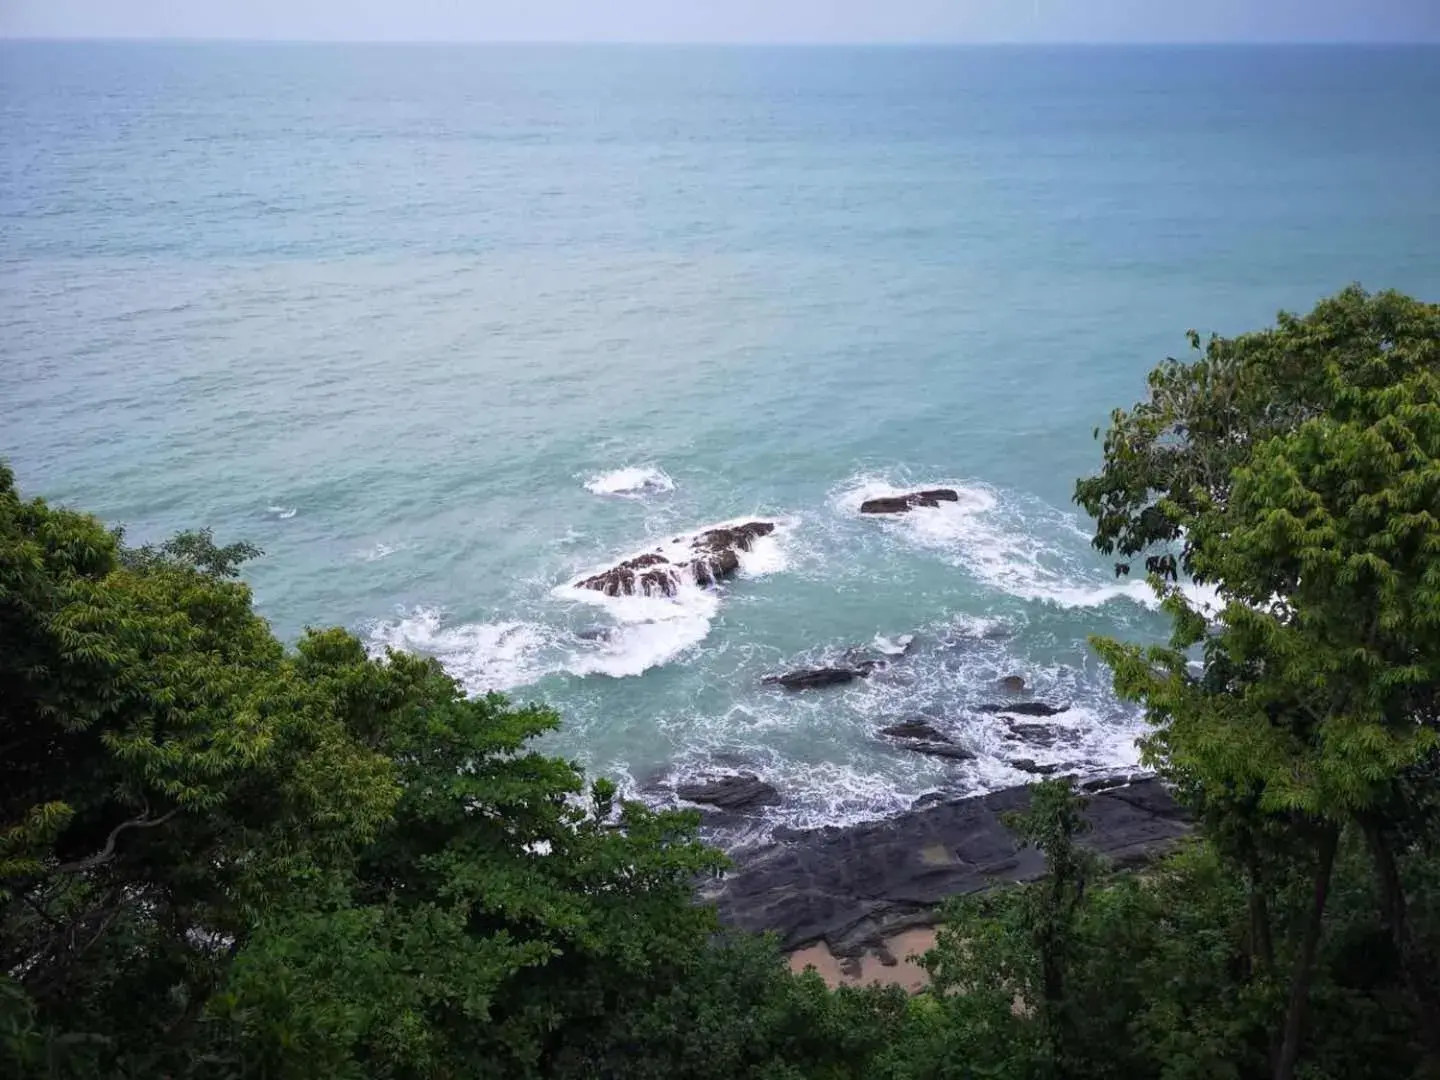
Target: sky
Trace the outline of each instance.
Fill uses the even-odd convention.
[[[1440,0],[0,0],[0,36],[399,41],[754,42],[1214,42],[1251,41],[1440,42]]]

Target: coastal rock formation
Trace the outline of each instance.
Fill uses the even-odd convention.
[[[749,772],[677,786],[676,794],[681,800],[709,806],[731,813],[742,813],[777,804],[781,801],[778,790]]]
[[[862,514],[902,514],[918,507],[938,507],[943,501],[956,502],[960,498],[955,490],[942,488],[924,490],[896,496],[886,496],[865,500],[859,509]]]
[[[1022,676],[1015,675],[1011,675],[1000,678],[997,682],[997,688],[1004,692],[1014,694],[1023,693],[1026,689],[1026,684]]]
[[[932,756],[964,761],[976,759],[975,753],[963,747],[958,746],[946,741],[941,743],[929,742],[908,742],[904,744],[904,748],[915,752]]]
[[[1039,764],[1031,758],[1010,759],[1007,763],[1014,768],[1031,774],[1044,776],[1053,775],[1061,767],[1057,764]]]
[[[734,574],[740,567],[739,552],[750,550],[757,539],[774,532],[775,524],[763,521],[754,521],[736,525],[722,526],[700,532],[686,542],[682,536],[671,542],[674,550],[669,555],[661,548],[631,558],[599,573],[576,582],[576,587],[598,591],[609,596],[673,596],[686,577],[702,587],[712,586]]]
[[[999,882],[1031,881],[1043,872],[1043,855],[1032,849],[1021,850],[999,815],[1026,807],[1030,794],[1023,786],[972,798],[942,802],[886,819],[845,828],[776,832],[785,839],[740,858],[737,868],[705,892],[715,901],[724,924],[751,931],[775,931],[786,951],[824,940],[836,956],[855,956],[880,944],[883,938],[908,927],[934,924],[937,905],[949,896],[977,892]],[[1121,865],[1145,861],[1171,849],[1191,828],[1187,817],[1158,781],[1147,779],[1088,797],[1085,813],[1091,827],[1081,842]]]
[[[767,676],[762,679],[763,684],[777,685],[787,690],[799,690],[820,688],[848,683],[856,679],[868,676],[874,666],[868,662],[854,667],[829,667],[799,670],[776,676]]]
[[[917,739],[940,743],[946,743],[952,741],[927,722],[918,720],[906,721],[881,729],[880,734],[899,739]]]
[[[1064,730],[1042,723],[1026,723],[1011,721],[1008,725],[1008,736],[1033,745],[1047,747],[1053,746],[1065,734]]]
[[[978,706],[978,711],[993,714],[1003,713],[1008,714],[1041,717],[1047,717],[1068,711],[1069,705],[1056,706],[1040,702],[1013,702],[1011,703],[991,703]]]

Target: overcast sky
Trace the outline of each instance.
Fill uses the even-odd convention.
[[[0,33],[7,36],[285,39],[306,40],[809,42],[1045,41],[1058,42],[1198,41],[1440,41],[1440,0],[0,0]]]

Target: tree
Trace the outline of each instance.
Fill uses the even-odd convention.
[[[1170,649],[1147,649],[1098,641],[1122,694],[1143,701],[1156,728],[1146,753],[1229,827],[1233,849],[1257,852],[1278,821],[1289,844],[1309,847],[1314,899],[1296,955],[1286,1019],[1275,1049],[1275,1076],[1293,1075],[1337,849],[1346,826],[1361,828],[1371,843],[1387,925],[1409,972],[1416,1002],[1440,1025],[1424,964],[1410,937],[1393,837],[1433,799],[1413,782],[1434,768],[1440,652],[1440,309],[1390,293],[1370,296],[1352,287],[1300,319],[1282,314],[1274,329],[1230,341],[1216,338],[1192,366],[1169,362],[1151,375],[1151,399],[1113,418],[1102,473],[1077,485],[1077,498],[1097,518],[1096,547],[1128,559],[1142,552],[1176,624]],[[1218,586],[1225,606],[1214,620],[1204,619],[1172,584],[1183,574]],[[1255,950],[1270,952],[1264,915],[1252,906]],[[1195,649],[1204,657],[1199,676],[1189,666]]]

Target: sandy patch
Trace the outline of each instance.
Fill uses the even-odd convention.
[[[895,963],[887,965],[875,951],[868,951],[860,958],[858,975],[854,971],[854,966],[835,957],[823,941],[790,953],[789,962],[792,971],[799,973],[809,968],[816,970],[830,987],[867,985],[874,983],[899,986],[910,993],[917,993],[928,985],[928,976],[914,959],[934,947],[937,931],[932,927],[923,927],[904,931],[885,939],[885,946]]]

